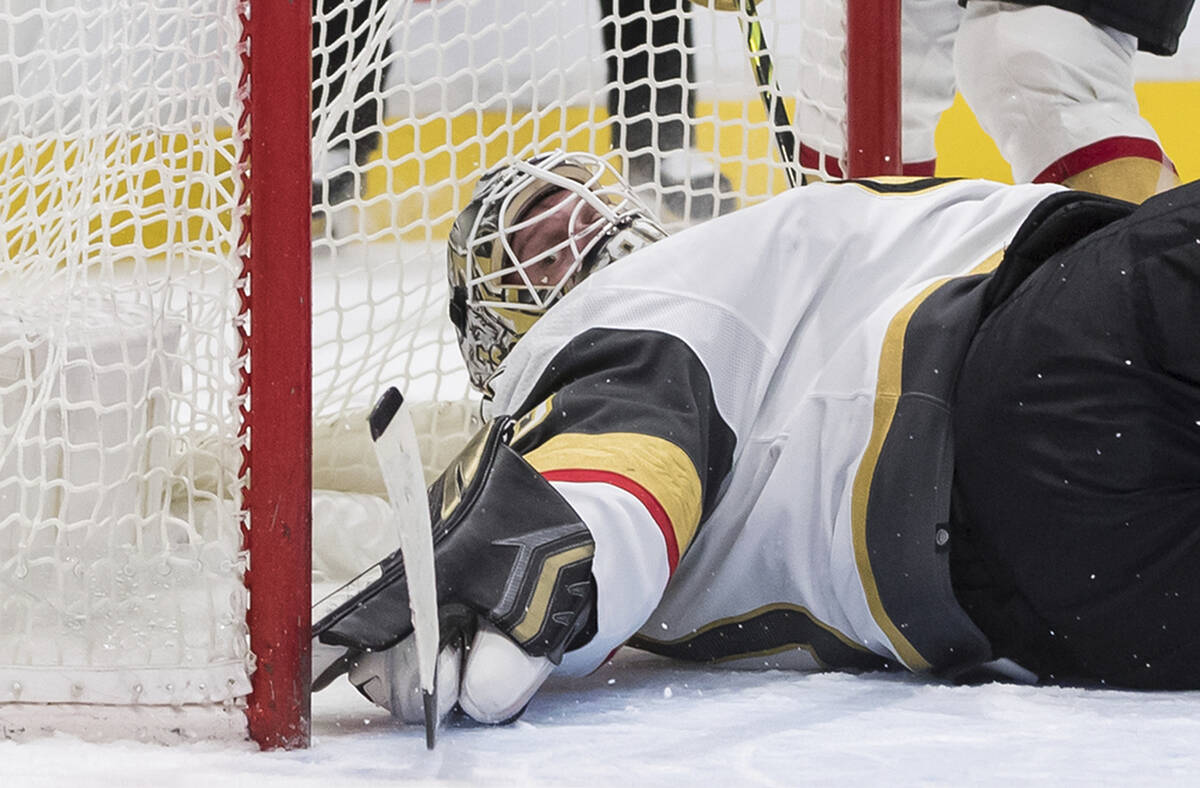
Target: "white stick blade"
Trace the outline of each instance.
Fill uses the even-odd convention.
[[[418,656],[418,666],[421,688],[428,693],[434,693],[436,661],[440,639],[438,617],[432,527],[417,438],[409,410],[398,390],[392,388],[385,393],[371,415],[371,426],[375,452],[398,524]]]

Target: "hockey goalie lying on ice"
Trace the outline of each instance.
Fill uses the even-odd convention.
[[[455,703],[477,721],[503,721],[519,713],[550,672],[589,673],[622,644],[682,659],[762,666],[863,671],[898,667],[951,680],[1015,679],[1145,688],[1200,688],[1200,346],[1200,184],[1181,186],[1140,206],[1048,185],[1009,186],[972,180],[852,181],[811,185],[668,238],[614,174],[590,155],[556,154],[491,170],[454,226],[449,243],[450,309],[473,382],[487,393],[494,418],[430,490],[443,650],[439,662],[442,713]],[[345,673],[368,697],[407,719],[420,720],[407,592],[396,556],[382,562],[382,578],[317,624],[316,686]]]

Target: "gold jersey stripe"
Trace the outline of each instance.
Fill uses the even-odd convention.
[[[681,556],[692,540],[699,525],[702,503],[702,484],[695,467],[684,450],[665,439],[638,433],[615,432],[598,434],[564,433],[553,437],[525,455],[526,461],[541,473],[582,469],[614,473],[631,479],[650,493],[667,514]]]

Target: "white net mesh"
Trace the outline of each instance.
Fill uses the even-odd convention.
[[[0,0],[0,586],[0,703],[219,704],[247,693],[248,654],[241,546],[239,308],[241,178],[239,6],[235,0]],[[449,227],[483,170],[507,158],[563,147],[611,157],[673,229],[764,199],[788,186],[747,60],[737,16],[694,9],[685,1],[314,0],[313,348],[316,486],[345,494],[317,501],[317,567],[328,581],[394,548],[394,535],[379,526],[381,486],[365,443],[363,414],[389,384],[417,402],[427,474],[434,475],[479,424],[446,310],[443,243]],[[808,147],[837,157],[845,147],[843,0],[777,1],[760,9],[784,98]]]
[[[315,354],[318,417],[337,415],[351,403],[363,405],[386,384],[398,384],[419,398],[454,399],[467,394],[467,384],[445,312],[443,239],[481,172],[506,159],[563,147],[606,155],[635,182],[669,227],[677,228],[781,191],[788,186],[749,66],[737,14],[711,12],[682,0],[602,2],[360,0],[353,8],[335,0],[317,0],[316,24],[314,172],[315,223]],[[836,157],[845,149],[844,8],[842,0],[805,0],[799,3],[764,3],[760,14],[785,104],[800,123],[804,145]]]
[[[217,479],[210,492],[195,492],[191,471],[195,437],[219,435],[236,445],[238,388],[236,369],[237,185],[229,172],[239,153],[230,131],[237,116],[231,98],[239,75],[233,2],[162,0],[145,4],[4,0],[0,9],[0,282],[0,701],[179,704],[224,702],[247,693],[249,668],[236,470]]]

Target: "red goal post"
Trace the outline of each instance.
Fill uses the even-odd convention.
[[[251,597],[247,615],[251,651],[257,659],[247,711],[250,736],[265,748],[307,747],[310,741],[312,512],[311,207],[311,7],[293,0],[249,0],[243,90],[248,89],[249,146],[242,164],[248,182],[249,204],[242,297],[249,322],[245,342],[249,357],[247,377],[251,405],[243,410],[243,428],[249,437],[241,472],[249,476],[244,497],[248,526],[245,530],[250,562],[244,578]]]
[[[901,129],[901,79],[900,0],[853,0],[847,3],[847,50],[850,54],[847,73],[847,136],[848,176],[899,175],[902,170]],[[872,53],[868,56],[858,57],[853,53]]]

